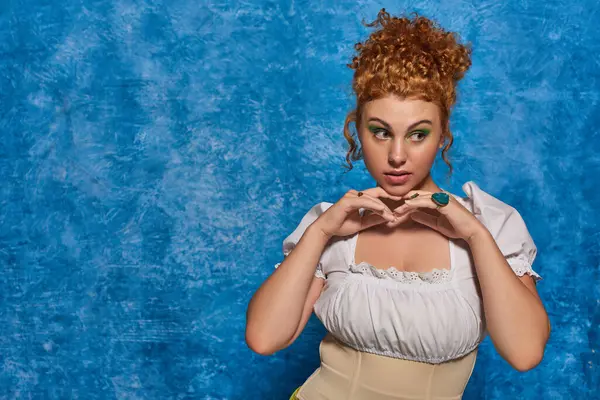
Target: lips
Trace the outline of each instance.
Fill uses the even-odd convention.
[[[412,174],[408,173],[406,173],[399,175],[395,175],[387,173],[384,174],[386,182],[393,185],[401,185],[407,183],[411,178]]]
[[[409,172],[403,171],[401,172],[394,172],[384,173],[387,175],[396,176],[400,176],[404,175],[409,174]]]

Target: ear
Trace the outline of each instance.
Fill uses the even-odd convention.
[[[441,150],[444,146],[445,140],[443,139],[446,139],[442,136],[440,140],[439,147]]]

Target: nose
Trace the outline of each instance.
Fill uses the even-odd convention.
[[[392,141],[388,153],[388,161],[391,165],[395,165],[395,166],[404,164],[406,162],[407,154],[405,144],[401,139]]]

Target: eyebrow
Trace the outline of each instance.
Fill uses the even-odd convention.
[[[419,125],[423,123],[430,123],[428,124],[432,125],[434,124],[429,120],[425,119],[416,122],[410,125],[407,130],[410,130]],[[387,129],[393,131],[393,130],[389,124],[381,119],[376,117],[373,117],[368,120],[370,121],[375,121],[379,122],[384,125]]]

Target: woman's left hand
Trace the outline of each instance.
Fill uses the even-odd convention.
[[[461,204],[451,195],[449,195],[449,201],[446,206],[438,206],[432,199],[433,192],[419,190],[413,190],[402,196],[406,203],[391,211],[402,213],[413,210],[410,214],[411,219],[438,231],[446,236],[450,238],[458,238],[469,241],[472,236],[479,233],[483,229],[487,229],[472,213]],[[419,195],[413,199],[408,199],[416,193]]]

